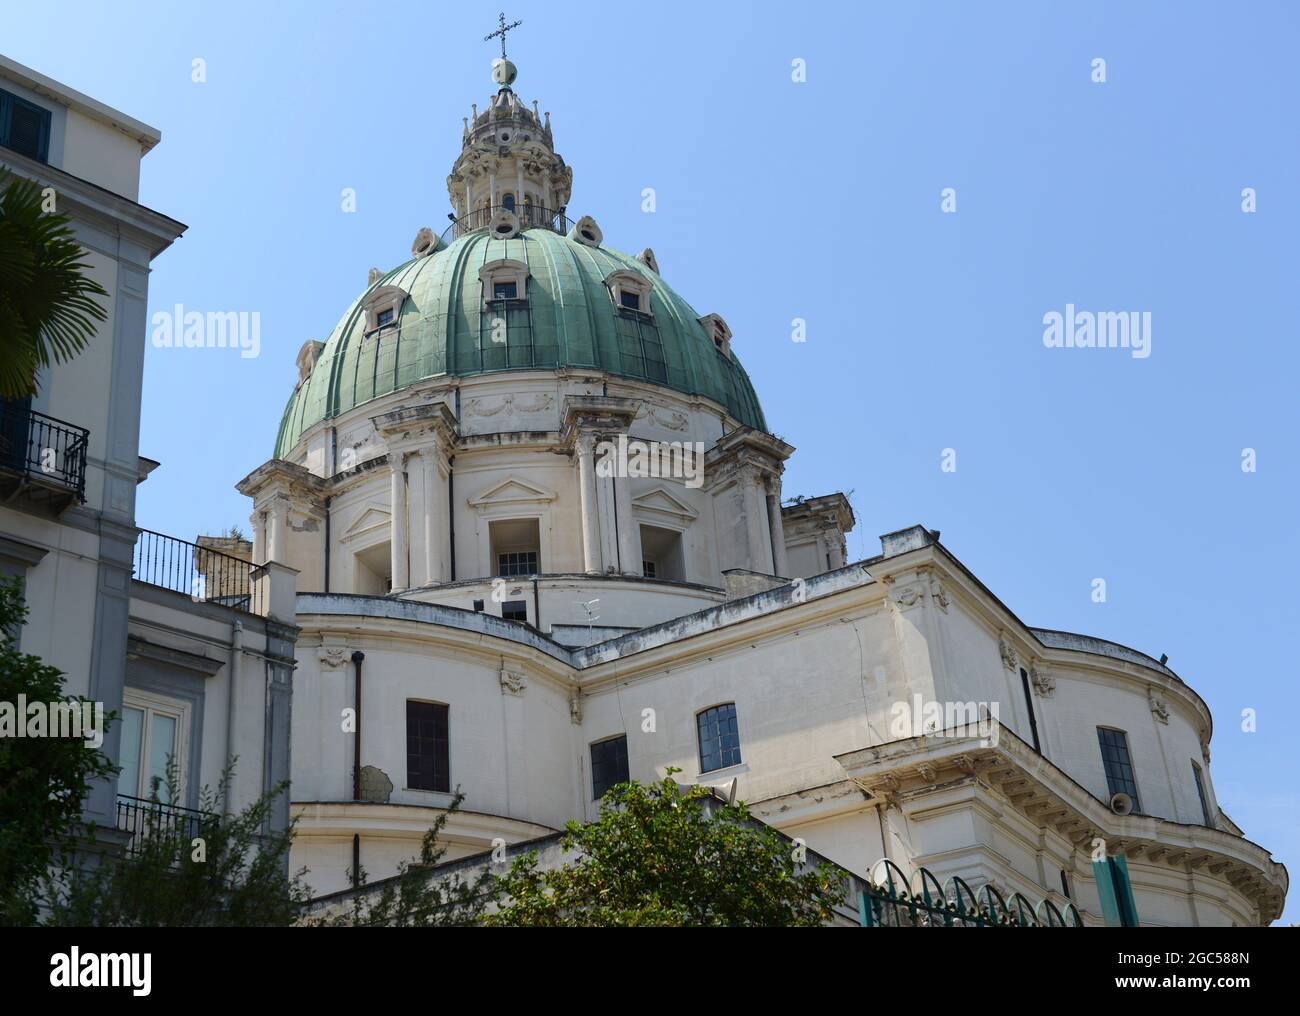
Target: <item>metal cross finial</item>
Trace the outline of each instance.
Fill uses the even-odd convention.
[[[496,30],[484,37],[484,41],[489,41],[493,38],[499,36],[501,39],[502,55],[502,59],[506,59],[506,34],[511,30],[520,26],[522,22],[517,20],[507,25],[504,13],[502,11],[499,15],[500,27]]]

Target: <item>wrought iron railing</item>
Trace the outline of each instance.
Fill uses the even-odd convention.
[[[209,813],[165,803],[155,799],[146,799],[124,795],[117,795],[117,828],[130,834],[126,849],[127,857],[134,857],[140,854],[146,841],[151,838],[165,838],[174,843],[184,842],[186,846],[201,834],[204,821],[213,818]]]
[[[145,529],[140,528],[133,554],[133,578],[142,582],[188,595],[196,602],[214,603],[255,614],[264,614],[262,583],[256,581],[252,563],[224,552]]]
[[[543,228],[565,235],[574,227],[574,221],[569,219],[564,212],[546,208],[539,205],[523,204],[512,207],[505,205],[484,206],[454,220],[441,236],[442,245],[448,244],[466,234],[489,229],[498,213],[508,211],[517,217],[523,229]]]
[[[1063,911],[1046,897],[1036,906],[1017,891],[1007,900],[992,884],[985,884],[977,893],[960,877],[952,876],[944,885],[927,869],[921,866],[911,879],[893,861],[881,860],[873,870],[871,879],[859,894],[859,922],[864,927],[1084,927],[1080,914],[1072,903],[1067,903]]]
[[[88,430],[32,410],[25,401],[0,400],[0,469],[19,474],[24,481],[63,488],[84,504]]]

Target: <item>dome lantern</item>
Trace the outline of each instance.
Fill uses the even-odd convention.
[[[556,220],[562,220],[571,193],[572,172],[554,149],[548,113],[543,117],[535,101],[529,109],[510,88],[519,75],[516,65],[506,56],[505,35],[522,22],[507,23],[503,14],[499,15],[500,27],[485,37],[485,41],[501,38],[501,56],[492,61],[492,80],[500,87],[481,113],[476,103],[465,125],[461,151],[447,180],[453,226],[443,236],[448,243],[466,232],[489,228],[504,214],[517,218],[524,229],[534,226],[557,228]]]

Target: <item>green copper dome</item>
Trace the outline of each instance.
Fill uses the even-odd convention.
[[[641,261],[605,248],[594,248],[545,228],[530,228],[509,239],[497,239],[486,231],[468,233],[438,252],[415,259],[381,277],[353,303],[326,342],[310,374],[291,396],[280,427],[274,456],[285,457],[309,428],[386,394],[441,375],[467,376],[510,370],[593,368],[715,400],[742,424],[766,431],[762,412],[747,374],[733,357],[718,350],[696,312]],[[503,258],[528,265],[527,300],[495,304],[493,312],[481,312],[483,293],[478,269]],[[604,280],[618,270],[631,270],[650,281],[650,316],[617,309]],[[386,285],[405,291],[394,326],[366,335],[366,297]],[[507,342],[492,342],[492,321],[505,316]]]

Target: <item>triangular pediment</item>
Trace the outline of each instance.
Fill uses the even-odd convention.
[[[391,514],[386,510],[373,506],[366,506],[346,529],[339,539],[348,540],[356,537],[391,525]]]
[[[633,507],[646,512],[667,514],[686,520],[694,520],[699,513],[689,505],[678,499],[663,486],[659,486],[639,495],[632,500]]]
[[[469,500],[470,506],[479,507],[514,504],[548,502],[553,501],[556,496],[554,492],[517,477],[511,476],[495,484]]]

